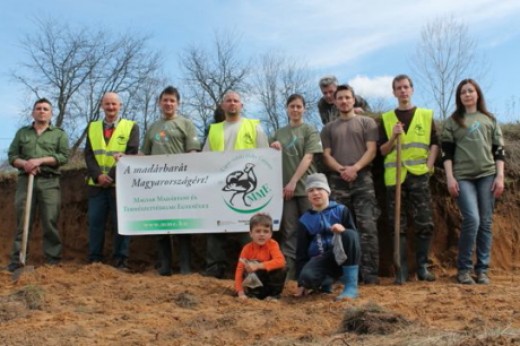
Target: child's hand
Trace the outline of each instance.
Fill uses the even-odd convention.
[[[345,227],[341,224],[337,223],[331,226],[331,231],[335,233],[341,233],[345,231]]]
[[[244,299],[248,299],[248,298],[243,291],[242,292],[238,292],[238,298],[244,300]]]
[[[262,268],[263,267],[261,263],[256,263],[252,262],[254,263],[245,263],[245,268],[248,273],[254,272]]]

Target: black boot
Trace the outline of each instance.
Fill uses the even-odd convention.
[[[400,285],[405,283],[408,279],[408,264],[407,255],[408,251],[407,246],[407,240],[406,236],[400,235],[399,249],[400,251],[400,270],[396,270],[396,275],[395,284],[399,284]]]
[[[416,248],[417,276],[419,281],[435,281],[436,279],[435,275],[428,270],[428,256],[431,240],[431,236],[420,236],[416,238]]]
[[[191,258],[190,248],[191,242],[191,234],[184,234],[178,235],[179,243],[179,265],[181,274],[191,274],[191,264],[190,266]]]
[[[172,276],[172,255],[171,240],[169,235],[165,235],[163,236],[159,236],[157,244],[158,244],[158,249],[159,265],[158,271],[159,275],[164,276]]]

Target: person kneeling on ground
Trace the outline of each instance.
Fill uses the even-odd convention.
[[[235,274],[235,287],[239,298],[243,299],[250,297],[261,299],[268,297],[278,298],[282,291],[285,283],[286,275],[286,262],[278,244],[275,240],[271,239],[273,234],[272,225],[272,218],[266,214],[259,213],[251,217],[250,222],[250,236],[252,241],[244,246],[240,255]]]
[[[330,189],[325,174],[316,173],[308,176],[305,182],[307,194],[312,207],[301,217],[299,222],[296,267],[296,272],[298,279],[298,289],[297,296],[303,296],[310,290],[315,291],[320,290],[327,293],[331,293],[331,285],[337,277],[344,286],[342,293],[335,300],[340,300],[344,298],[356,298],[358,294],[358,276],[361,253],[359,236],[354,223],[352,215],[348,208],[333,201],[329,201]]]

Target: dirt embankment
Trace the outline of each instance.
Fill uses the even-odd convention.
[[[85,262],[87,245],[87,199],[84,179],[85,173],[81,170],[64,171],[62,179],[62,211],[59,223],[64,247],[63,257],[65,261]],[[508,271],[520,268],[520,208],[520,197],[519,180],[509,179],[503,197],[497,201],[493,229],[492,267]],[[447,193],[442,172],[436,172],[431,181],[435,229],[433,244],[430,257],[434,268],[441,275],[447,270],[454,267],[457,243],[460,230],[460,217],[456,204]],[[0,201],[0,230],[3,241],[0,246],[0,258],[3,263],[7,263],[15,228],[14,196],[16,187],[16,176],[0,177],[1,194]],[[379,234],[381,258],[380,272],[382,276],[392,276],[392,250],[393,238],[388,228],[384,199],[384,188],[380,182],[376,187],[378,198],[383,212],[379,222]],[[155,255],[155,243],[153,237],[140,236],[132,238],[131,249],[131,262],[137,270],[153,266]],[[41,231],[37,221],[29,244],[32,263],[38,264],[42,262]],[[195,236],[192,243],[193,261],[196,271],[202,266],[205,248],[203,236]],[[107,255],[111,252],[110,237],[107,232],[105,248]],[[414,267],[413,256],[409,256],[410,266]],[[409,242],[410,250],[413,251],[413,242]],[[413,228],[408,231],[413,235]]]
[[[137,237],[132,240],[131,261],[134,273],[121,272],[110,266],[101,264],[86,265],[87,233],[87,201],[83,171],[66,171],[62,179],[63,207],[60,223],[64,246],[63,262],[58,266],[49,267],[42,264],[41,232],[37,224],[31,239],[29,264],[35,265],[36,270],[24,272],[17,282],[13,282],[11,274],[0,270],[0,345],[293,345],[465,345],[520,345],[520,240],[520,197],[517,180],[509,182],[504,196],[497,204],[494,226],[494,241],[492,258],[491,285],[462,286],[454,282],[454,264],[460,221],[454,202],[448,197],[440,172],[432,178],[432,187],[436,232],[431,257],[438,280],[432,284],[413,280],[402,286],[393,286],[392,269],[392,240],[383,215],[380,221],[381,267],[382,281],[380,286],[360,286],[360,297],[353,301],[334,302],[333,298],[342,288],[336,283],[333,295],[313,295],[298,299],[291,296],[296,290],[296,283],[289,281],[279,301],[240,300],[233,295],[233,281],[207,278],[197,274],[159,277],[153,268],[155,243],[152,237]],[[4,241],[0,242],[0,257],[3,265],[7,264],[15,225],[14,206],[15,178],[0,178],[0,231]],[[200,270],[204,253],[204,236],[196,236],[192,244],[195,271]],[[106,254],[110,253],[110,237],[107,237]],[[384,196],[384,191],[378,185],[378,196]]]

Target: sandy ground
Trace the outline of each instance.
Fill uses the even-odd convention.
[[[402,287],[393,285],[393,278],[384,278],[380,286],[360,286],[360,299],[334,302],[333,298],[342,287],[335,284],[333,295],[317,294],[302,298],[294,298],[295,282],[288,282],[283,295],[279,301],[240,300],[233,295],[233,281],[209,278],[196,274],[159,277],[152,268],[136,273],[125,273],[103,264],[85,265],[73,262],[65,262],[56,267],[40,266],[33,271],[25,270],[17,282],[13,282],[11,273],[4,270],[0,273],[0,345],[437,345],[520,345],[520,273],[497,271],[491,272],[492,284],[488,286],[465,286],[454,283],[454,272],[436,272],[440,279],[432,284],[413,280]]]

